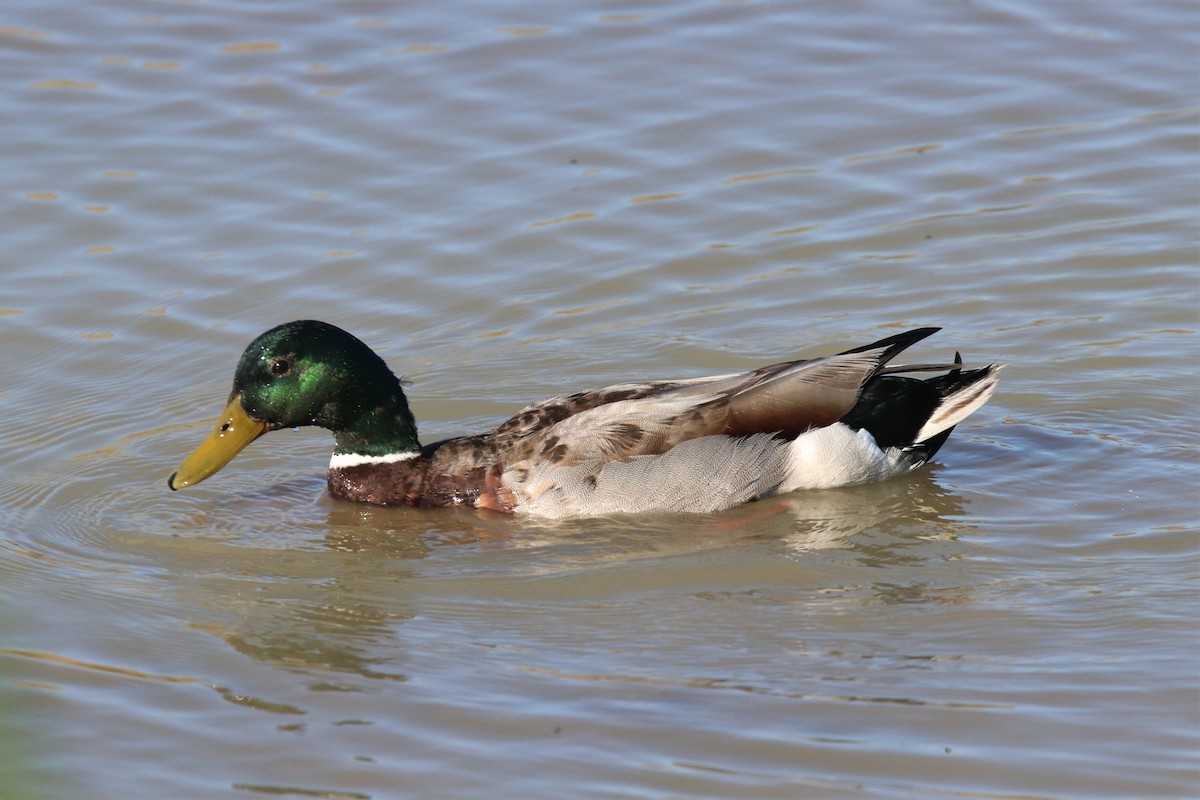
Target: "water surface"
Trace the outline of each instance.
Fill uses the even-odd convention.
[[[0,468],[0,795],[17,798],[303,797],[1072,798],[1195,796],[1198,778],[1197,469],[1197,29],[1191,4],[782,2],[291,4],[105,2],[60,9],[18,0],[0,12],[0,109],[6,212],[0,286],[4,464]],[[274,432],[194,491],[168,493],[164,479],[209,430],[244,344],[278,321],[315,316],[353,330],[406,376],[425,441],[489,426],[535,398],[634,378],[690,376],[833,352],[923,324],[946,327],[912,355],[1009,363],[996,398],[957,430],[932,467],[888,484],[786,496],[717,515],[601,519],[551,526],[466,512],[359,508],[329,501],[321,476],[331,443],[324,431]]]

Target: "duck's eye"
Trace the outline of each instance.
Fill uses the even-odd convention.
[[[269,363],[268,368],[271,374],[276,377],[281,377],[289,374],[292,368],[292,363],[287,358],[277,357],[271,359]]]

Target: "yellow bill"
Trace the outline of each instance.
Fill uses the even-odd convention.
[[[240,395],[235,395],[230,400],[223,411],[213,432],[180,466],[168,479],[169,489],[177,490],[200,482],[218,471],[245,447],[270,429],[268,423],[251,419],[243,408]]]

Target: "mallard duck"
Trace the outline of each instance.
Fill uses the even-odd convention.
[[[888,365],[897,354],[940,329],[920,328],[822,358],[784,362],[739,374],[622,384],[552,398],[532,405],[488,432],[422,445],[399,379],[376,353],[350,333],[324,322],[305,320],[282,324],[258,336],[239,357],[228,402],[213,433],[167,480],[172,490],[194,485],[218,471],[249,443],[271,430],[316,424],[332,431],[336,443],[327,474],[330,495],[339,499],[384,505],[436,506],[459,505],[549,517],[593,516],[621,512],[666,511],[712,512],[778,493],[865,483],[904,474],[926,463],[945,442],[953,427],[988,401],[997,383],[999,364],[966,370],[958,353],[951,364]],[[923,380],[896,373],[923,371],[944,373]]]

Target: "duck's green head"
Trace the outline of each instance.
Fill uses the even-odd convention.
[[[197,483],[219,470],[248,444],[266,432],[282,428],[315,425],[334,431],[337,452],[382,455],[419,450],[415,424],[399,382],[381,358],[357,338],[338,327],[311,319],[282,324],[260,335],[246,348],[236,367],[231,394],[213,432],[167,481],[174,490]]]

